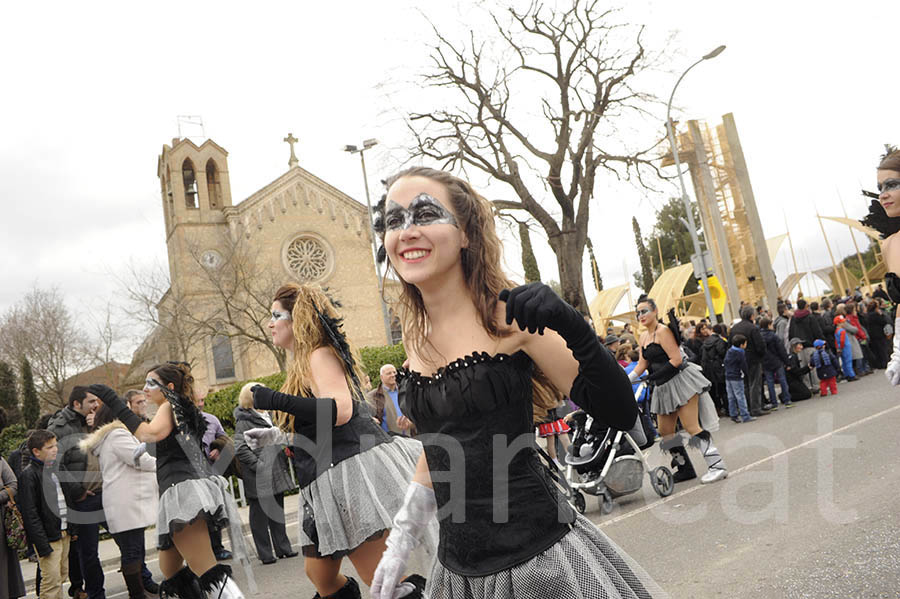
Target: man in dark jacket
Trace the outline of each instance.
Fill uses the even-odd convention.
[[[701,364],[704,375],[712,383],[711,394],[720,415],[728,414],[728,401],[725,382],[724,359],[729,347],[725,337],[727,329],[724,324],[717,324],[712,327],[713,333],[704,340],[701,352]]]
[[[99,399],[88,391],[87,387],[75,386],[70,394],[67,406],[55,414],[48,424],[48,430],[58,438],[61,470],[60,481],[65,491],[69,507],[70,522],[76,525],[78,538],[70,548],[76,552],[88,599],[105,599],[104,576],[98,552],[100,525],[105,523],[102,500],[102,478],[97,457],[80,449],[78,444],[92,428],[94,414],[100,405]]]
[[[793,337],[790,341],[791,349],[791,353],[789,359],[789,364],[786,369],[789,388],[791,395],[792,401],[796,401],[810,399],[812,395],[806,382],[808,373],[810,369],[809,365],[804,366],[800,360],[800,354],[803,348],[802,340]]]
[[[824,333],[819,323],[819,319],[813,316],[804,299],[799,299],[797,303],[798,308],[794,313],[789,326],[789,338],[798,338],[802,341],[804,350],[800,354],[801,362],[805,365],[809,365],[811,357],[815,350],[813,344],[815,340],[820,339],[824,340]],[[809,379],[811,387],[815,389],[819,388],[819,382],[814,369],[810,369]]]
[[[393,435],[414,436],[415,430],[408,418],[403,415],[399,404],[398,387],[396,381],[397,369],[391,364],[383,364],[380,369],[380,384],[366,395],[366,399],[373,411],[375,417],[385,432]]]
[[[755,324],[756,312],[754,308],[748,305],[741,308],[740,315],[742,320],[733,326],[730,333],[729,342],[733,344],[734,336],[740,334],[747,338],[747,347],[745,351],[748,365],[748,375],[745,379],[747,401],[751,416],[758,416],[769,413],[762,409],[762,362],[765,355],[765,343],[758,328]]]
[[[772,328],[772,320],[763,317],[760,321],[761,334],[766,346],[766,354],[763,360],[763,370],[769,395],[769,406],[773,409],[777,409],[778,399],[775,390],[776,379],[782,391],[782,404],[787,408],[792,407],[791,398],[785,370],[789,363],[789,358],[783,342]]]

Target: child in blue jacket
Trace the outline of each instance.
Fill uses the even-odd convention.
[[[838,394],[836,379],[837,371],[837,359],[827,348],[823,340],[818,339],[813,342],[815,350],[811,357],[810,362],[816,369],[820,384],[820,397],[826,397],[830,388],[832,395]]]
[[[726,388],[730,416],[735,423],[754,421],[757,417],[751,416],[748,410],[744,386],[744,380],[748,375],[748,367],[745,352],[747,337],[741,334],[735,334],[732,339],[732,345],[726,353],[724,361],[725,370]]]

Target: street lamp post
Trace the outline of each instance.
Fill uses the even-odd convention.
[[[674,132],[674,128],[671,118],[671,109],[674,96],[678,86],[690,70],[702,62],[716,57],[725,50],[725,46],[721,45],[704,56],[685,70],[674,86],[669,99],[667,109],[667,118],[666,122],[668,137],[682,193],[682,198],[686,213],[688,227],[695,253],[700,263],[701,278],[710,319],[717,319],[712,300],[707,276],[706,261],[700,247],[699,238],[697,234],[696,227],[692,212],[690,200],[687,194]]]
[[[364,155],[365,151],[370,149],[379,143],[376,139],[366,139],[363,143],[361,148],[354,145],[346,145],[343,150],[352,154],[357,153],[360,155],[367,207],[369,229],[369,233],[372,243],[373,258],[384,325],[387,342],[389,345],[393,341],[391,333],[390,321],[388,309],[384,297],[383,280],[380,267],[377,260],[377,236],[374,230],[374,226],[373,222],[374,218],[369,189]]]

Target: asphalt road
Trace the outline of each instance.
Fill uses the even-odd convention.
[[[673,598],[898,598],[900,593],[900,471],[896,466],[900,447],[900,389],[891,389],[880,371],[857,382],[840,384],[838,396],[811,399],[747,424],[736,425],[725,419],[714,437],[731,472],[727,480],[708,486],[695,481],[679,484],[671,497],[660,500],[645,483],[644,492],[618,499],[612,514],[601,516],[596,499],[588,498],[587,516],[643,566]],[[313,597],[315,591],[303,572],[302,557],[263,566],[255,562],[254,571],[261,597],[298,599]],[[126,597],[121,577],[113,570],[107,573],[107,598]],[[705,470],[700,453],[690,449],[690,455],[701,475]],[[653,464],[665,463],[655,447],[648,452]],[[353,576],[352,566],[345,562],[344,572]],[[242,574],[237,571],[239,583],[246,589]],[[296,539],[295,523],[288,531]],[[158,574],[155,560],[148,565]]]

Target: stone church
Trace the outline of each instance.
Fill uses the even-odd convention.
[[[255,261],[251,271],[240,276],[266,279],[268,296],[246,304],[251,315],[238,325],[267,336],[268,307],[274,287],[290,281],[319,283],[341,302],[345,331],[357,347],[386,344],[400,336],[395,326],[390,332],[386,308],[382,305],[372,251],[372,235],[367,207],[300,167],[293,151],[294,137],[287,136],[292,150],[287,172],[237,204],[232,203],[226,150],[209,138],[198,146],[188,138],[177,138],[163,147],[157,163],[166,236],[170,287],[157,305],[160,323],[137,351],[134,363],[147,366],[171,359],[186,359],[191,362],[197,390],[221,388],[231,383],[279,371],[278,362],[266,345],[239,334],[225,321],[215,325],[221,333],[195,323],[223,313],[222,293],[216,277],[220,269],[224,280],[236,274],[227,262],[234,259],[236,246],[252,250]],[[232,292],[242,281],[230,281]]]

